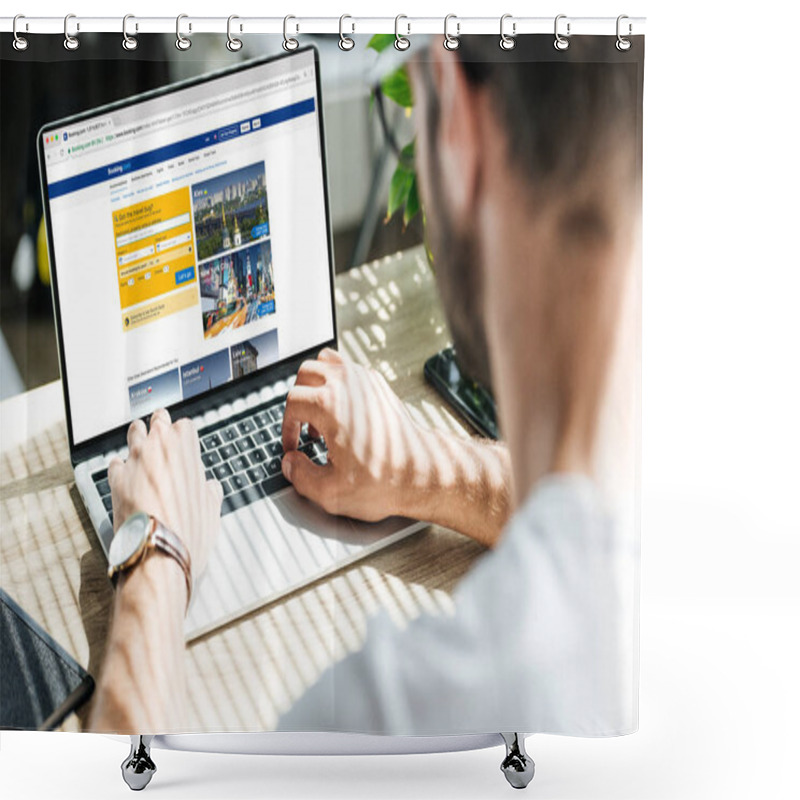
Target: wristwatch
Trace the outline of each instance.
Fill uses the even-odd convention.
[[[160,522],[157,518],[142,511],[138,511],[129,516],[118,529],[112,540],[109,550],[109,577],[115,585],[120,574],[131,569],[142,561],[151,549],[158,549],[175,559],[181,567],[185,575],[187,590],[187,610],[191,597],[192,590],[191,561],[189,552],[180,537]]]

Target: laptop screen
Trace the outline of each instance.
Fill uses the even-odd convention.
[[[171,406],[330,341],[334,338],[331,266],[315,51],[306,50],[116,107],[43,128],[40,149],[47,197],[63,370],[74,446],[108,432],[161,406]]]

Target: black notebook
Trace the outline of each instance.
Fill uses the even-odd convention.
[[[0,588],[0,729],[51,730],[59,726],[68,715],[88,700],[94,690],[94,682],[91,676],[4,591]]]

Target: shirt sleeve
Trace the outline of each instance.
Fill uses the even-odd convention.
[[[632,563],[592,484],[586,479],[558,479],[541,484],[513,519],[496,549],[485,554],[460,584],[454,596],[456,612],[453,616],[424,615],[400,630],[383,611],[369,623],[364,647],[326,670],[319,679],[279,721],[278,729],[289,731],[336,731],[407,735],[470,734],[502,731],[545,732],[593,736],[614,735],[636,729],[629,695],[633,654],[623,599]]]

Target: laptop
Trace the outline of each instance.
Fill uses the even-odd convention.
[[[113,534],[107,464],[115,454],[125,458],[128,423],[166,406],[174,419],[187,416],[195,421],[207,477],[220,479],[224,492],[220,535],[205,572],[196,582],[185,625],[187,640],[198,637],[418,530],[423,524],[397,517],[373,525],[330,515],[299,496],[281,475],[281,427],[286,397],[300,362],[337,343],[332,250],[318,54],[311,46],[160,89],[44,126],[37,139],[69,446],[76,484],[106,557]],[[304,430],[299,447],[315,462],[326,464],[325,442]]]

